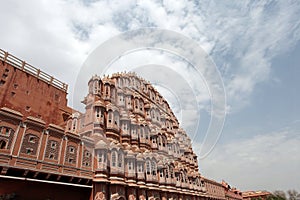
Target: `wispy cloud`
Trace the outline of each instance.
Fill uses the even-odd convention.
[[[299,39],[300,35],[298,15],[300,8],[300,3],[296,1],[247,1],[233,3],[229,1],[218,2],[204,0],[200,2],[194,1],[179,2],[161,1],[65,1],[55,0],[36,3],[13,1],[3,4],[2,19],[11,19],[8,21],[2,20],[0,24],[6,31],[1,30],[1,40],[2,48],[8,49],[40,66],[44,66],[52,73],[57,76],[62,77],[73,86],[72,80],[88,53],[104,41],[121,32],[144,27],[158,27],[177,31],[194,39],[213,57],[219,68],[225,81],[226,90],[231,110],[235,110],[249,103],[248,98],[257,84],[268,79],[271,69],[271,61],[274,57],[292,47]],[[70,75],[59,75],[63,65],[63,72]],[[31,10],[30,14],[25,10]],[[30,51],[26,50],[30,47]]]
[[[205,159],[200,161],[199,165],[201,170],[204,174],[219,180],[224,179],[237,185],[243,190],[264,189],[272,191],[279,189],[285,190],[292,189],[299,189],[300,181],[300,176],[298,172],[300,165],[300,159],[299,155],[300,149],[300,140],[299,129],[292,126],[290,127],[286,127],[279,131],[262,133],[255,136],[229,142],[225,144],[219,144],[209,156]],[[196,153],[198,148],[200,147],[196,147]]]
[[[259,84],[270,79],[273,58],[293,48],[300,38],[300,2],[291,0],[283,1],[255,1],[249,0],[234,2],[227,0],[221,2],[208,0],[196,1],[172,1],[168,0],[158,1],[126,1],[69,0],[35,1],[31,0],[25,1],[12,0],[1,3],[0,22],[0,47],[12,53],[64,81],[70,84],[69,99],[71,103],[74,91],[79,89],[75,87],[76,78],[85,59],[96,47],[108,39],[125,31],[146,27],[157,27],[177,31],[196,41],[213,59],[221,73],[224,82],[227,95],[228,111],[232,113],[237,112],[250,103],[251,96]],[[264,185],[271,185],[270,189],[275,189],[277,185],[286,187],[299,184],[296,169],[299,165],[300,160],[296,157],[299,150],[299,133],[297,128],[292,131],[279,131],[272,133],[263,133],[249,139],[234,141],[226,145],[218,145],[213,154],[200,164],[205,173],[217,178],[221,177],[244,187],[254,189]],[[174,67],[177,73],[185,77],[189,75],[188,68],[182,68],[182,64],[164,54],[139,52],[120,61],[121,65],[157,64]],[[188,122],[196,121],[198,113],[193,110],[192,101],[189,97],[190,93],[183,91],[181,85],[175,82],[177,95],[186,100],[182,104],[186,112],[186,118]],[[209,111],[210,96],[205,85],[202,81],[197,82],[190,78],[196,83],[190,87],[197,87],[201,91],[193,96],[201,100],[200,110]],[[178,110],[178,105],[174,101],[174,110]],[[272,167],[272,172],[266,169]],[[187,124],[188,128],[194,124]],[[80,86],[86,88],[86,85]],[[285,186],[282,180],[286,182]]]

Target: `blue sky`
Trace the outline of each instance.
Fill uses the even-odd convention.
[[[0,47],[51,74],[70,85],[69,98],[72,102],[76,88],[76,78],[84,62],[95,48],[112,37],[127,31],[148,27],[155,27],[175,31],[192,39],[212,58],[220,72],[225,88],[227,104],[227,115],[221,137],[211,154],[198,162],[203,175],[219,181],[223,179],[243,190],[265,189],[272,191],[276,189],[296,189],[300,191],[300,176],[298,172],[300,165],[300,107],[299,80],[300,70],[299,66],[300,56],[300,1],[246,1],[173,1],[169,0],[145,1],[82,1],[78,0],[26,1],[13,0],[1,3],[0,40]],[[164,83],[167,89],[160,88],[163,95],[168,99],[187,130],[192,130],[195,120],[200,119],[200,129],[193,143],[195,151],[199,152],[204,134],[209,122],[209,113],[210,97],[204,82],[195,78],[191,78],[192,90],[196,87],[202,92],[196,94],[199,104],[198,111],[191,106],[193,102],[189,98],[192,93],[186,93],[184,83],[172,83],[176,95],[184,98],[179,101],[185,114],[181,116],[178,102],[174,100],[174,95],[168,91],[171,87],[169,82]],[[178,74],[192,74],[185,68],[176,68],[187,64],[169,55],[159,52],[140,51],[119,60],[111,68],[115,70],[124,69],[117,66],[138,66],[152,64],[167,66],[177,70]],[[159,77],[153,74],[148,77],[155,82]]]

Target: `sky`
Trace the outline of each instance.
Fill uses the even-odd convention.
[[[218,181],[225,180],[231,185],[243,190],[282,190],[295,189],[300,191],[300,103],[300,70],[299,66],[300,60],[300,1],[294,0],[268,1],[256,1],[252,0],[236,1],[227,0],[221,1],[208,0],[182,1],[161,0],[143,1],[60,0],[24,1],[11,0],[1,2],[0,23],[0,48],[18,57],[69,84],[69,105],[81,110],[80,101],[86,94],[87,83],[79,81],[81,76],[87,81],[91,75],[85,71],[85,65],[93,53],[107,41],[111,49],[107,55],[116,53],[121,43],[113,43],[112,38],[119,38],[127,32],[149,27],[172,32],[181,39],[191,41],[202,49],[202,57],[194,57],[189,60],[199,60],[203,57],[210,59],[208,67],[200,66],[202,74],[194,73],[197,68],[186,60],[189,46],[185,46],[178,56],[160,49],[142,49],[136,50],[115,60],[105,72],[102,65],[93,70],[109,73],[117,71],[132,70],[151,81],[168,101],[177,117],[192,139],[195,152],[200,156],[199,165],[201,174]],[[212,139],[217,143],[202,158],[200,154],[204,144],[204,140],[213,117],[220,120],[217,126],[221,129],[220,134],[213,134]],[[220,116],[212,111],[221,101],[223,97],[227,98],[225,108],[226,116]],[[94,58],[93,62],[100,64],[105,55],[98,55],[98,60]],[[168,39],[159,42],[166,48],[172,48],[166,44]],[[214,91],[214,83],[218,83],[218,92]],[[143,35],[146,44],[149,35]],[[210,69],[217,69],[210,75]]]

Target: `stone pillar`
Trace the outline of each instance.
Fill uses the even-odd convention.
[[[21,121],[17,129],[19,131],[15,131],[14,136],[15,137],[16,137],[15,141],[12,145],[12,155],[14,156],[18,156],[21,149],[22,142],[24,134],[25,134],[26,128],[26,124],[22,122]],[[16,161],[17,160],[13,157],[14,158],[10,161],[10,165],[15,165]]]
[[[44,130],[41,136],[41,146],[40,150],[38,154],[38,160],[44,160],[44,157],[46,149],[49,136],[49,134],[48,130]],[[40,169],[41,169],[41,163],[38,163],[37,168]]]

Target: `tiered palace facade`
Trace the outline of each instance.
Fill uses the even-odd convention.
[[[93,76],[89,83],[89,93],[83,102],[86,106],[86,110],[84,114],[74,113],[72,117],[67,124],[67,130],[72,131],[79,134],[87,147],[94,149],[93,156],[96,160],[94,182],[99,183],[100,191],[95,195],[106,196],[109,192],[111,197],[117,198],[128,196],[129,199],[139,197],[139,199],[177,199],[187,195],[189,198],[205,196],[206,190],[204,186],[204,181],[201,177],[198,169],[197,156],[193,151],[191,146],[191,142],[185,131],[180,128],[177,120],[165,99],[153,88],[151,84],[139,78],[134,73],[122,73],[118,74],[113,74],[112,77],[105,77],[101,79],[97,76]],[[106,182],[110,182],[110,188],[107,188]],[[90,165],[93,163],[86,161],[85,165]]]
[[[67,85],[9,54],[0,50],[0,75],[2,75],[0,82],[0,188],[0,194],[8,191],[24,197],[32,195],[44,196],[47,191],[41,184],[49,184],[55,192],[49,195],[49,199],[58,199],[63,197],[77,199],[142,199],[225,199],[225,190],[221,184],[203,177],[199,173],[197,157],[192,148],[190,139],[184,130],[180,128],[178,121],[167,102],[153,87],[150,83],[138,77],[133,73],[118,73],[108,77],[93,76],[88,83],[88,93],[82,102],[85,104],[85,113],[80,113],[67,106]],[[22,190],[22,183],[25,188],[27,182],[39,183],[40,193],[30,188]],[[62,186],[67,187],[76,187],[79,189],[68,193],[67,189],[61,190]],[[17,185],[21,185],[19,191],[12,190]],[[7,182],[8,178],[14,182]]]

